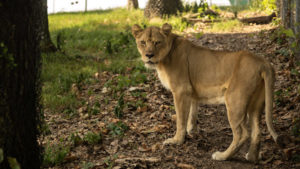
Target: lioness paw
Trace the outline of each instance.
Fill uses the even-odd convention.
[[[189,125],[188,123],[187,128],[186,130],[188,135],[192,136],[193,134],[194,129],[193,131],[194,127],[194,126],[190,124]]]
[[[212,155],[212,159],[220,161],[223,161],[227,159],[225,157],[224,159],[222,152],[216,151],[218,152],[213,153]]]
[[[175,144],[179,145],[183,143],[184,142],[183,138],[182,140],[171,138],[168,139],[163,142],[163,145],[174,144]]]
[[[248,153],[247,152],[245,156],[246,160],[247,160],[251,162],[254,162],[255,163],[262,159],[262,154],[260,153],[258,154],[258,158],[255,157],[255,155],[251,155]]]

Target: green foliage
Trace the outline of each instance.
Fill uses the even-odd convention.
[[[134,67],[132,71],[133,72],[128,75],[120,75],[112,79],[107,81],[104,85],[106,87],[112,88],[113,92],[122,91],[123,91],[130,86],[135,86],[139,84],[144,83],[147,81],[147,77],[146,76],[142,71],[146,71],[145,70],[144,66],[142,69],[141,67],[137,65],[137,67]]]
[[[286,43],[288,39],[293,40],[293,41],[290,46],[290,50],[293,51],[298,51],[300,47],[299,45],[299,41],[300,33],[296,34],[294,33],[292,29],[286,29],[282,26],[281,26],[275,31],[274,32],[272,36],[271,35],[272,40],[276,41],[278,44],[282,44]]]
[[[72,145],[76,146],[82,144],[83,143],[83,139],[76,133],[72,133],[70,137],[69,138],[70,142],[71,140]]]
[[[262,11],[266,11],[267,13],[271,13],[275,11],[276,11],[277,7],[276,4],[276,0],[252,0],[250,6],[251,9],[257,9]]]
[[[7,157],[8,162],[11,169],[21,169],[20,165],[16,159],[17,158],[11,157]]]
[[[51,132],[49,128],[49,126],[43,119],[43,123],[42,121],[40,125],[38,125],[38,129],[40,132],[41,133],[44,135],[52,134],[51,133]]]
[[[206,1],[207,0],[200,0],[199,4],[196,2],[191,2],[193,3],[187,2],[183,3],[183,10],[181,11],[186,12],[190,12],[195,13],[199,12],[201,13],[207,10],[208,9],[208,5]]]
[[[114,161],[118,158],[117,154],[114,154],[113,157],[109,157],[104,160],[105,165],[106,163],[107,169],[110,169],[114,166],[115,162]]]
[[[113,136],[123,136],[125,132],[129,129],[128,126],[126,126],[123,122],[119,121],[115,123],[110,123],[107,127],[110,131],[109,133]]]
[[[195,33],[194,36],[198,39],[202,37],[204,33],[202,32],[198,32],[200,33]]]
[[[135,40],[130,31],[129,30],[122,32],[121,32],[110,37],[109,35],[105,41],[105,44],[104,49],[106,54],[111,55],[116,55],[122,53],[131,53],[131,55],[127,55],[126,59],[133,59],[138,57],[139,55],[137,51],[136,50],[132,50],[136,48]]]
[[[56,144],[50,145],[48,144],[45,149],[44,156],[43,164],[46,166],[49,166],[61,164],[64,160],[68,153],[69,153],[70,149],[69,147],[61,144]]]
[[[97,133],[89,132],[84,136],[83,141],[91,145],[97,144],[101,143],[102,139],[102,135],[101,133]]]
[[[90,115],[94,115],[99,114],[100,110],[100,106],[101,107],[99,102],[96,102],[92,107],[88,107],[88,114]]]
[[[96,165],[94,163],[90,162],[83,162],[81,166],[81,169],[89,169],[94,167]]]
[[[118,100],[117,104],[114,110],[114,113],[117,118],[122,118],[123,116],[123,112],[124,114],[123,109],[125,104],[124,103],[124,94],[121,94],[121,95]]]
[[[300,137],[300,118],[295,118],[293,121],[292,134],[296,137]]]
[[[134,97],[141,98],[146,98],[147,94],[145,92],[134,91],[132,92],[129,93]]]
[[[91,145],[98,144],[102,142],[103,136],[102,136],[101,132],[96,133],[92,132],[88,132],[87,134],[82,137],[84,138],[80,137],[77,133],[72,133],[70,137],[69,138],[69,139],[72,144],[72,145],[77,146],[84,143],[84,144]]]
[[[8,49],[2,41],[0,44],[0,60],[1,60],[5,63],[5,67],[9,69],[12,69],[16,67],[17,66],[14,60],[14,59],[13,55],[9,53]]]
[[[4,153],[2,148],[0,148],[0,165],[4,159]]]
[[[232,31],[241,29],[242,23],[238,20],[228,20],[230,21],[219,22],[212,24],[211,29],[211,31],[218,32],[230,32]]]

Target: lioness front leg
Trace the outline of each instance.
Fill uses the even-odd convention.
[[[181,144],[183,143],[185,138],[187,125],[187,121],[189,113],[189,109],[191,104],[191,99],[183,94],[175,94],[174,92],[173,97],[174,95],[174,100],[176,115],[176,132],[175,136],[164,141],[163,144]]]
[[[187,129],[187,133],[188,135],[192,135],[193,130],[196,123],[197,109],[197,101],[193,100],[191,102],[189,115],[188,116]]]

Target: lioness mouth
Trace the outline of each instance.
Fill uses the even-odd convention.
[[[149,61],[145,63],[149,64],[153,64],[152,65],[159,63],[157,62],[155,62]]]

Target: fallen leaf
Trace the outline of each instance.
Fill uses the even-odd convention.
[[[278,166],[279,165],[283,164],[284,163],[280,160],[276,160],[275,162],[274,160],[274,164]]]
[[[147,112],[147,106],[142,106],[144,107],[138,107],[137,111],[140,113],[143,112]]]
[[[152,152],[156,152],[157,150],[162,149],[162,143],[157,143],[151,146],[151,150]]]
[[[191,165],[183,163],[179,163],[178,162],[177,167],[184,169],[195,169],[195,167]]]
[[[176,114],[173,114],[171,117],[172,122],[173,121],[176,121]]]

